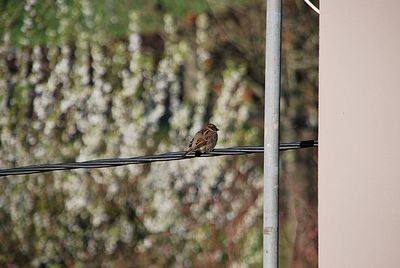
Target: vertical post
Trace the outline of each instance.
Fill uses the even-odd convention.
[[[279,256],[278,223],[278,197],[279,175],[279,118],[280,113],[279,109],[280,95],[281,45],[281,0],[266,0],[267,4],[266,15],[266,63],[265,84],[264,145],[264,193],[263,248],[263,268],[277,268]]]

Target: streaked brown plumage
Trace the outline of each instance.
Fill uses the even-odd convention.
[[[184,156],[193,151],[199,151],[202,153],[206,153],[210,152],[215,148],[218,138],[217,130],[218,131],[219,130],[214,124],[210,123],[208,123],[205,127],[196,133],[190,143],[187,150],[183,155]]]

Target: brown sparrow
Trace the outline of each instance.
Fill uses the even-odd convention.
[[[196,133],[190,143],[187,150],[183,155],[183,157],[187,155],[189,153],[193,151],[197,152],[198,150],[202,153],[206,153],[210,152],[215,148],[218,138],[217,130],[218,131],[219,130],[214,124],[210,123],[208,123],[205,127]]]

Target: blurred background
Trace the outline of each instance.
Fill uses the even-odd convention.
[[[173,0],[39,0],[14,1],[1,0],[0,9],[0,168],[8,168],[25,165],[145,155],[185,149],[194,133],[210,120],[220,128],[218,147],[263,144],[265,28],[265,0],[199,0],[195,1]],[[0,178],[0,267],[260,267],[262,263],[262,189],[263,155],[248,155],[189,160],[93,170],[68,171]],[[283,0],[281,134],[281,142],[317,138],[318,125],[318,16],[301,0]],[[280,267],[317,267],[317,149],[281,152],[280,195]]]

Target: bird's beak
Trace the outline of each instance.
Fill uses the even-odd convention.
[[[217,129],[216,127],[216,131],[219,131],[218,127]]]

